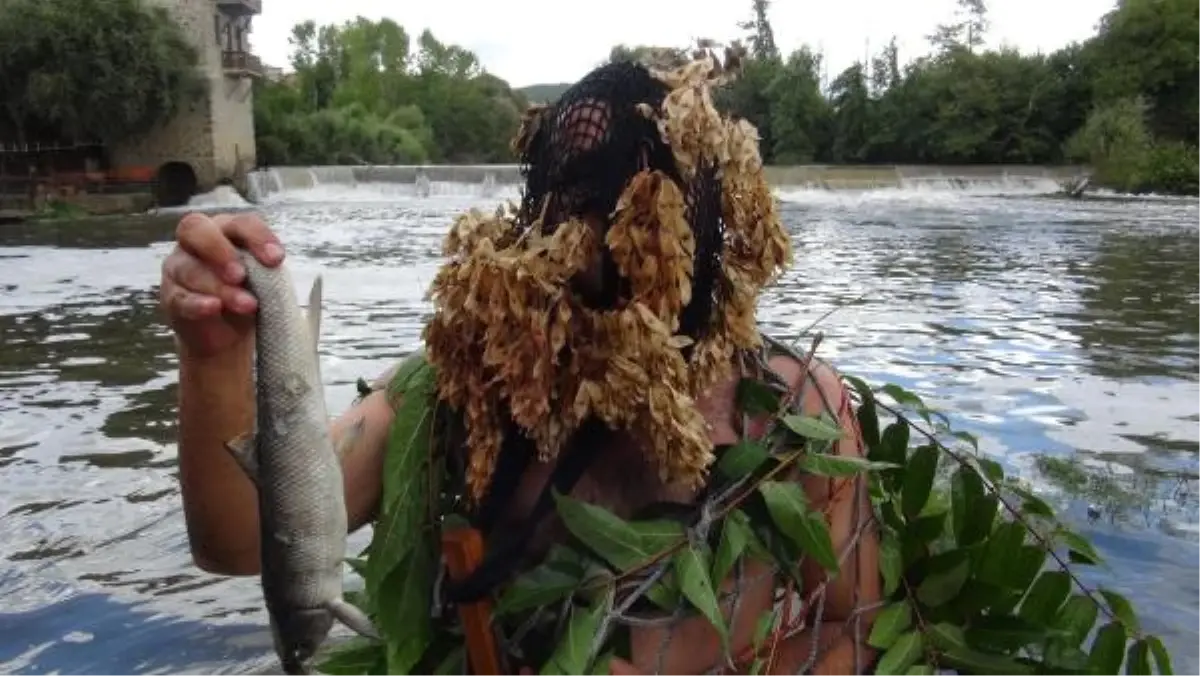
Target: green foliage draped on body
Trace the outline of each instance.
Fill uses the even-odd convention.
[[[845,434],[830,417],[793,414],[777,391],[748,378],[738,385],[738,405],[747,414],[776,413],[776,422],[762,439],[745,439],[720,454],[696,519],[623,520],[603,508],[556,493],[557,513],[574,538],[554,546],[541,564],[515,578],[498,592],[494,625],[504,638],[513,638],[524,661],[542,665],[542,673],[607,673],[606,660],[628,650],[628,628],[620,619],[635,606],[640,617],[672,615],[680,606],[711,621],[727,651],[730,647],[718,597],[719,584],[746,556],[773,564],[782,576],[803,584],[797,561],[809,557],[833,575],[840,565],[823,513],[811,507],[802,488],[782,475],[795,467],[810,475],[845,478],[865,474],[881,545],[879,562],[884,598],[867,641],[880,652],[872,672],[882,674],[929,673],[945,668],[963,674],[1102,673],[1171,673],[1170,658],[1158,637],[1144,633],[1131,603],[1114,590],[1085,588],[1073,568],[1103,563],[1090,542],[1056,518],[1051,507],[979,452],[974,436],[952,430],[946,417],[897,385],[874,389],[855,377],[846,378],[858,398],[857,415],[868,458],[830,456],[833,444]],[[357,639],[335,649],[322,667],[328,673],[464,673],[462,636],[454,617],[441,614],[434,590],[438,562],[435,533],[455,520],[434,435],[436,414],[432,369],[420,356],[408,359],[388,389],[398,410],[389,443],[380,513],[366,560],[353,562],[365,580],[365,594],[357,601],[372,614],[385,639],[381,643]],[[754,645],[762,648],[778,608],[760,619]],[[750,670],[758,674],[763,664],[756,658]]]
[[[197,54],[174,19],[162,8],[149,7],[139,0],[0,0],[0,141],[23,143],[114,143],[152,129],[200,99],[207,85],[197,67]]]

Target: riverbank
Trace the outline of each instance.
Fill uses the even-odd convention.
[[[79,193],[36,199],[32,205],[26,197],[0,196],[0,225],[30,221],[74,221],[113,216],[126,216],[146,213],[154,204],[154,196],[149,192],[134,192],[130,193],[103,193],[97,194]]]

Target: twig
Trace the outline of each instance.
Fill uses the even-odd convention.
[[[857,303],[867,296],[868,291],[865,291],[858,296],[833,307],[820,316],[799,333],[792,341],[792,347],[794,348],[799,339],[805,336],[810,331],[834,313],[844,308]]]

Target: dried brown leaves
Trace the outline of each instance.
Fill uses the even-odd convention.
[[[760,346],[755,314],[759,292],[791,261],[790,241],[780,224],[758,151],[756,130],[748,122],[723,119],[712,104],[711,87],[732,73],[707,51],[702,58],[659,75],[672,89],[659,111],[641,103],[638,110],[657,121],[685,176],[690,178],[701,164],[719,168],[726,233],[719,306],[709,332],[686,361],[679,349],[692,341],[677,334],[680,313],[691,299],[695,244],[680,187],[660,172],[644,171],[632,177],[618,203],[605,241],[621,274],[630,282],[631,295],[612,311],[585,308],[570,290],[570,278],[589,264],[599,243],[585,224],[569,220],[545,236],[537,225],[520,234],[511,207],[487,218],[475,211],[458,219],[445,239],[444,252],[449,259],[436,276],[429,293],[436,310],[424,333],[429,359],[437,367],[439,395],[449,404],[464,411],[469,450],[468,485],[471,498],[480,499],[490,481],[502,441],[501,416],[507,414],[534,440],[543,461],[556,457],[569,435],[590,415],[613,427],[631,430],[657,464],[662,479],[695,486],[702,482],[712,458],[712,444],[694,399],[732,372],[734,352]],[[536,130],[541,110],[530,111],[514,144],[521,147]]]

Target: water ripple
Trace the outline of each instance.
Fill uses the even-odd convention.
[[[759,318],[774,335],[793,336],[827,313],[821,352],[847,372],[904,385],[951,412],[957,425],[980,436],[984,450],[1019,471],[1095,540],[1112,567],[1084,572],[1091,582],[1111,585],[1135,598],[1150,629],[1163,632],[1182,672],[1197,669],[1197,492],[1200,381],[1197,207],[1195,200],[1075,200],[894,190],[854,194],[801,191],[782,194],[782,214],[796,247],[796,265],[765,296]],[[176,359],[155,303],[159,269],[178,215],[83,226],[45,224],[0,229],[0,469],[0,638],[0,671],[11,673],[244,672],[273,664],[257,579],[208,576],[191,564],[182,519],[175,465]],[[353,398],[355,378],[374,375],[416,346],[430,307],[422,297],[437,268],[441,236],[453,215],[468,207],[493,208],[499,199],[447,193],[423,199],[362,188],[278,196],[264,210],[286,244],[298,292],[323,275],[326,301],[321,357],[331,411],[341,410]],[[1104,506],[1104,517],[1089,522],[1088,504]],[[363,546],[370,533],[356,533],[350,548]]]

